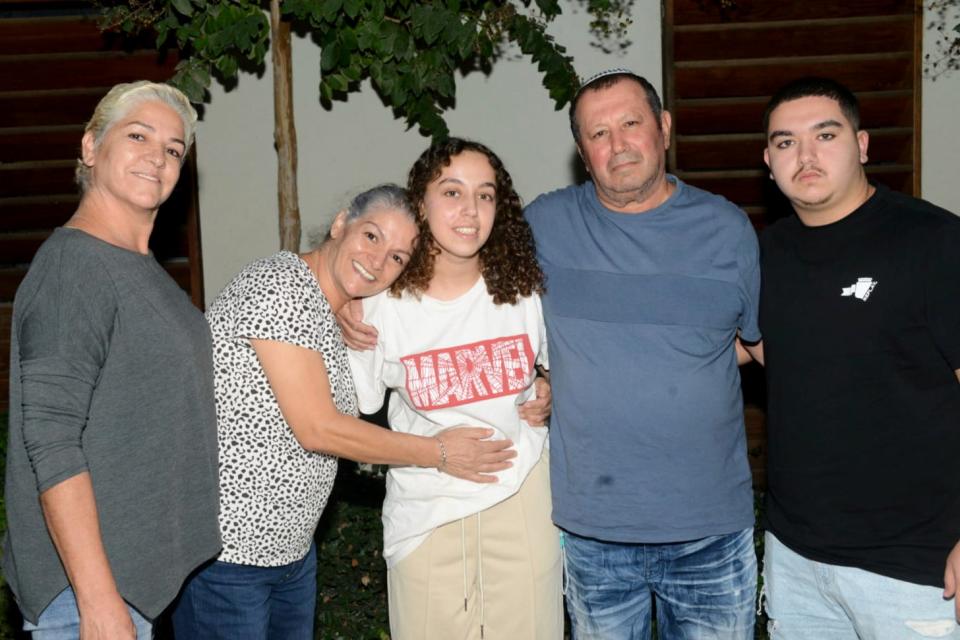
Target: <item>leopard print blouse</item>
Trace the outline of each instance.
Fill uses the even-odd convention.
[[[219,560],[232,563],[261,566],[281,566],[302,559],[309,551],[315,529],[331,490],[337,470],[336,457],[303,449],[284,418],[249,339],[280,341],[322,353],[336,407],[341,413],[358,416],[355,391],[343,341],[332,310],[306,263],[293,253],[284,251],[249,264],[220,294],[206,314],[212,330],[219,447],[220,525],[223,547]]]

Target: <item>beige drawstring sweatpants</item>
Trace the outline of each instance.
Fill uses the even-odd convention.
[[[563,633],[562,573],[558,531],[551,522],[551,501],[548,454],[545,450],[516,495],[477,514],[439,527],[413,552],[387,572],[391,640],[562,640]]]

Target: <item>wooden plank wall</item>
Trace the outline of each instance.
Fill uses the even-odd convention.
[[[0,357],[0,411],[6,410],[9,366],[9,327],[13,296],[37,248],[57,226],[62,225],[74,211],[80,198],[73,177],[83,127],[100,98],[116,83],[142,79],[162,81],[171,77],[177,60],[175,55],[160,56],[147,42],[124,44],[116,37],[101,35],[90,3],[34,1],[4,4],[0,18],[0,155]],[[195,154],[191,154],[175,193],[161,211],[150,245],[158,259],[200,307],[203,299],[197,206]]]
[[[671,170],[685,181],[723,196],[743,207],[758,229],[791,211],[788,203],[770,179],[762,158],[765,137],[761,129],[762,112],[771,94],[788,80],[807,75],[831,76],[850,87],[862,102],[862,125],[871,135],[867,172],[871,179],[910,194],[919,194],[919,113],[922,19],[920,5],[912,0],[793,0],[776,2],[764,0],[665,0],[664,41],[664,99],[674,118],[674,137],[670,155]],[[743,369],[749,447],[756,485],[765,485],[764,389],[761,370],[754,366]]]

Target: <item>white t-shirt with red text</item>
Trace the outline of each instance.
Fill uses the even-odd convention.
[[[539,295],[520,299],[516,305],[495,305],[482,277],[469,291],[454,300],[442,301],[423,295],[420,300],[405,292],[400,299],[384,293],[364,300],[364,321],[379,330],[378,346],[372,351],[348,351],[361,411],[372,414],[381,408],[386,388],[394,389],[387,414],[392,430],[430,437],[449,427],[463,425],[495,428],[495,439],[511,438],[518,453],[511,468],[497,474],[498,483],[480,484],[458,479],[431,468],[392,466],[388,474],[383,512],[385,561],[390,568],[415,549],[434,528],[489,508],[516,493],[543,452],[548,431],[542,427],[532,427],[518,417],[518,406],[532,395],[536,364],[548,365],[545,331]]]

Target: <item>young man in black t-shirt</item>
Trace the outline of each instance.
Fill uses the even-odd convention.
[[[960,218],[931,204],[869,183],[864,170],[870,138],[860,129],[857,100],[846,87],[829,80],[804,79],[789,84],[772,97],[763,119],[768,142],[763,156],[776,183],[791,202],[796,214],[771,226],[761,238],[763,287],[759,312],[768,385],[768,486],[765,580],[770,627],[782,639],[960,637],[954,595],[960,581],[960,281]]]

